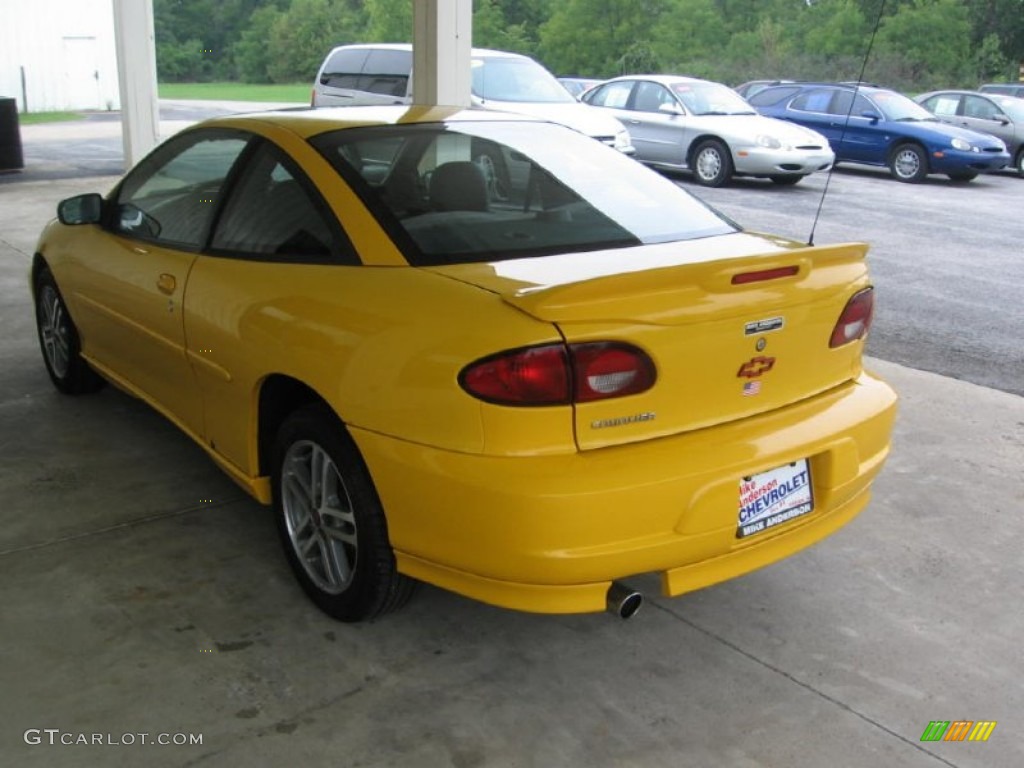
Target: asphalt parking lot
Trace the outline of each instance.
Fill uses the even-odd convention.
[[[1024,398],[878,359],[870,362],[902,395],[893,453],[867,510],[840,533],[800,555],[737,580],[671,600],[658,597],[655,578],[630,581],[649,598],[639,616],[625,623],[606,615],[553,617],[503,611],[424,586],[403,611],[372,624],[348,626],[324,618],[301,594],[283,560],[269,512],[245,497],[196,447],[150,409],[111,388],[89,398],[63,398],[51,388],[39,355],[26,276],[36,234],[62,197],[110,187],[115,179],[54,173],[0,182],[0,500],[0,598],[3,604],[0,716],[0,764],[23,766],[191,766],[195,765],[478,766],[728,766],[736,768],[902,766],[1013,767],[1024,765],[1020,637],[1024,636],[1019,542],[1024,534]],[[926,726],[933,721],[996,721],[988,742],[921,742]]]

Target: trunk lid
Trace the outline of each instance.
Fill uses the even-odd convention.
[[[645,350],[657,366],[657,381],[646,393],[574,405],[576,440],[580,449],[592,449],[699,429],[783,407],[848,381],[860,372],[863,341],[830,349],[829,338],[850,296],[869,285],[864,257],[868,246],[857,243],[814,247],[746,232],[700,240],[598,252],[431,268],[437,272],[493,292],[519,311],[556,326],[567,342],[624,341]]]

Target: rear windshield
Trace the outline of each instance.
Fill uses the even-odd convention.
[[[574,251],[586,251],[693,239],[738,231],[732,223],[664,177],[599,142],[557,124],[493,122],[370,127],[335,131],[315,137],[312,142],[356,191],[413,266],[492,261]]]

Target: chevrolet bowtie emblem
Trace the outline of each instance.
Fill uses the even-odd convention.
[[[737,374],[737,377],[752,379],[758,377],[771,370],[776,362],[774,357],[757,356],[741,365]]]

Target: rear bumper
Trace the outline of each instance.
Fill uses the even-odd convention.
[[[677,595],[743,574],[788,556],[824,538],[854,517],[868,501],[871,483],[888,454],[896,397],[886,384],[866,374],[851,383],[795,405],[737,423],[630,445],[558,456],[493,457],[451,453],[353,429],[385,508],[399,569],[410,576],[491,604],[535,612],[565,613],[603,611],[610,581],[643,573],[661,573],[664,594]],[[745,539],[736,538],[740,477],[808,457],[816,506],[812,513]]]

